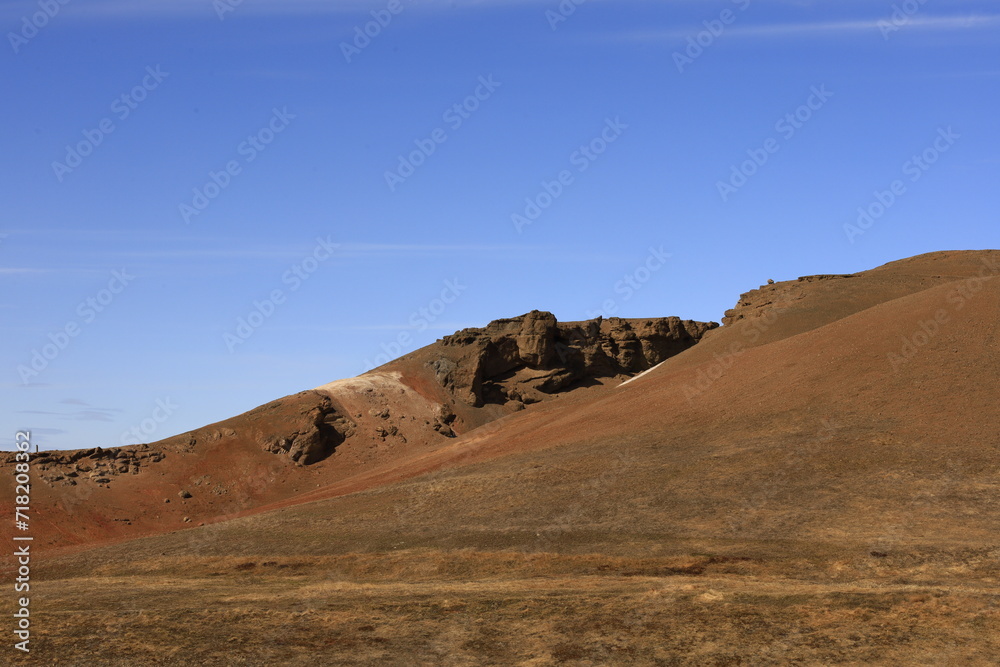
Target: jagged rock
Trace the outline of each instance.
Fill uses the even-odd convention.
[[[735,306],[725,312],[722,321],[723,325],[730,326],[744,319],[751,320],[765,316],[775,311],[780,312],[785,308],[804,298],[806,294],[802,286],[814,283],[856,278],[858,274],[822,274],[799,277],[794,281],[775,282],[770,279],[767,284],[753,290],[743,293]]]
[[[497,320],[482,328],[469,328],[441,340],[443,348],[457,349],[458,354],[433,360],[428,364],[441,384],[463,402],[476,407],[489,403],[532,403],[595,379],[631,375],[645,370],[697,343],[704,334],[719,325],[670,317],[645,320],[627,320],[619,318],[598,319],[580,323],[558,323],[552,313],[533,311],[521,317]]]
[[[274,453],[285,453],[294,461],[303,465],[308,465],[327,458],[344,439],[354,433],[355,424],[341,414],[337,407],[328,397],[316,395],[317,402],[309,409],[292,412],[292,405],[286,406],[282,410],[282,404],[268,406],[270,413],[267,419],[267,427],[271,432],[259,438],[265,449]]]

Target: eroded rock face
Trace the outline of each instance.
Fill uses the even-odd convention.
[[[348,437],[354,434],[356,425],[333,400],[320,393],[309,391],[266,404],[247,413],[224,422],[165,439],[152,446],[148,444],[61,452],[55,451],[33,455],[31,461],[40,482],[53,487],[91,484],[110,488],[121,476],[134,475],[165,460],[169,461],[174,454],[195,452],[200,446],[219,444],[225,446],[230,442],[249,440],[269,452],[286,455],[296,463],[307,465],[326,459]],[[15,453],[0,453],[0,468],[15,465]]]
[[[318,462],[330,456],[339,444],[354,433],[355,425],[328,397],[313,393],[315,401],[311,403],[290,402],[286,405],[280,400],[257,409],[264,414],[247,413],[250,417],[259,416],[263,428],[258,433],[257,439],[266,451],[286,454],[295,462],[306,465]]]
[[[32,456],[32,467],[38,474],[40,481],[51,486],[75,486],[80,482],[86,480],[99,485],[109,485],[117,476],[129,474],[138,474],[143,467],[162,461],[167,456],[161,451],[150,451],[148,445],[104,449],[99,447],[83,450],[65,452],[51,451]],[[16,462],[14,453],[4,453],[0,459],[0,465],[12,465]]]
[[[802,288],[803,284],[832,281],[855,278],[857,274],[823,274],[798,277],[796,281],[776,282],[772,280],[756,289],[743,293],[735,306],[725,312],[722,321],[723,325],[730,326],[744,319],[751,319],[765,315],[774,310],[778,311],[792,304],[805,298],[806,294]]]
[[[648,319],[601,318],[581,323],[559,323],[550,312],[533,311],[524,316],[494,321],[485,327],[465,329],[441,340],[443,354],[428,363],[436,379],[459,399],[475,407],[490,403],[534,403],[551,395],[595,380],[639,373],[696,344],[705,333],[719,325],[683,320],[675,317]]]

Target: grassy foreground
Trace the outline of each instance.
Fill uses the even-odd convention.
[[[47,572],[34,588],[36,633],[32,654],[24,663],[64,665],[769,665],[803,664],[990,665],[1000,653],[1000,595],[991,566],[966,559],[947,563],[898,563],[891,558],[767,561],[702,555],[634,559],[618,557],[464,550],[440,553],[422,549],[383,554],[260,558],[212,557],[164,557],[98,567],[91,571]]]

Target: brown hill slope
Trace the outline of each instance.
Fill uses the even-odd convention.
[[[317,554],[383,547],[387,544],[535,548],[551,547],[553,531],[570,549],[635,554],[670,552],[686,540],[741,544],[756,540],[838,545],[863,551],[883,542],[912,542],[927,550],[939,545],[981,547],[995,541],[995,513],[1000,497],[997,379],[1000,375],[1000,281],[991,280],[1000,253],[939,253],[926,258],[946,279],[928,275],[928,264],[918,258],[838,281],[835,291],[821,281],[780,285],[807,292],[774,319],[759,311],[712,333],[704,342],[618,389],[575,400],[552,403],[476,430],[439,449],[296,498],[292,503],[369,488],[374,490],[218,526],[210,533],[226,535],[219,548],[252,551],[263,536],[251,527],[294,529],[322,516],[322,530],[342,536]],[[816,300],[844,301],[851,280],[874,305],[829,321],[788,322],[780,326],[799,333],[753,347],[739,322],[770,321],[775,332],[783,319],[824,312]],[[882,303],[876,297],[879,275],[889,275]],[[430,471],[442,471],[385,488],[385,483]],[[296,553],[305,547],[293,539],[280,548]],[[730,350],[728,357],[701,349]],[[902,283],[915,288],[898,297]]]
[[[268,403],[245,414],[155,443],[133,447],[46,453],[32,461],[36,478],[33,499],[40,531],[38,548],[70,546],[131,537],[231,518],[441,448],[458,435],[538,403],[579,391],[598,391],[642,371],[691,346],[716,325],[664,318],[646,320],[606,319],[580,323],[558,323],[553,315],[536,311],[521,317],[493,322],[483,329],[467,329],[357,378],[337,382]],[[2,475],[0,510],[9,509],[13,496],[12,475]],[[6,455],[0,468],[12,468],[13,455]]]

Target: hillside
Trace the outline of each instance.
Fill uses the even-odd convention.
[[[336,415],[394,418],[397,455],[338,459],[342,446],[316,464],[289,466],[283,444],[271,461],[310,481],[258,499],[253,511],[230,520],[59,555],[42,566],[51,603],[73,609],[101,581],[131,581],[137,588],[99,602],[101,609],[219,605],[226,618],[194,612],[209,634],[191,631],[187,620],[165,612],[133,617],[113,612],[127,632],[161,648],[180,632],[203,664],[226,664],[216,638],[233,636],[244,664],[307,664],[318,657],[344,664],[995,664],[1000,633],[997,513],[1000,508],[1000,446],[997,384],[1000,371],[1000,250],[926,254],[852,275],[808,277],[762,286],[743,295],[718,328],[673,320],[558,324],[539,312],[456,335],[354,380],[327,385],[290,401],[296,415],[309,403],[336,406]],[[212,476],[261,453],[259,443],[212,460]],[[244,416],[287,433],[282,404]],[[82,641],[78,625],[65,620],[51,641],[62,648]],[[149,659],[153,649],[120,647],[135,659]],[[160,467],[185,459],[171,451]],[[163,488],[148,496],[162,504]]]
[[[154,443],[135,446],[44,453],[32,462],[37,477],[33,498],[42,530],[37,549],[60,548],[134,537],[233,518],[317,489],[322,495],[329,486],[399,464],[447,446],[457,436],[540,403],[579,392],[599,391],[627,379],[696,344],[706,332],[719,325],[666,318],[643,320],[610,319],[560,324],[553,315],[536,311],[520,317],[493,322],[481,329],[467,329],[357,378],[339,381],[277,400],[233,418]],[[3,473],[0,490],[6,490],[0,508],[10,509],[14,476]],[[14,455],[3,455],[0,468],[12,471]]]

